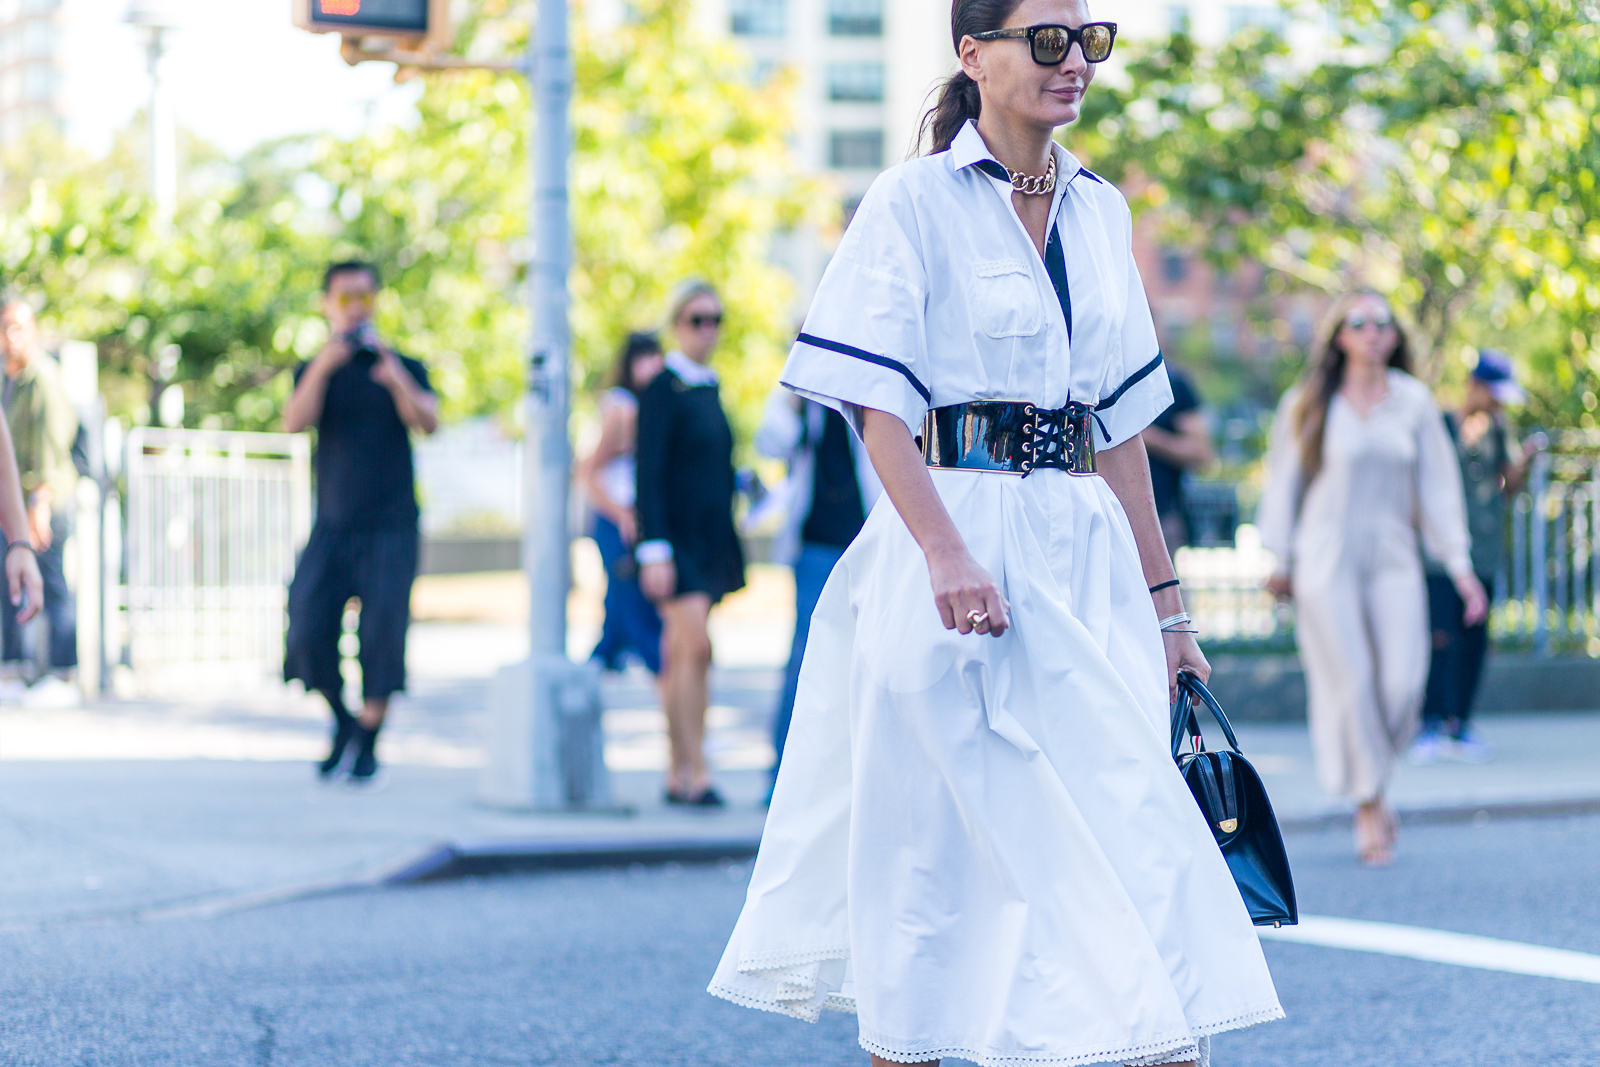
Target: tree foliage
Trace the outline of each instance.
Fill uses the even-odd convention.
[[[1276,37],[1253,30],[1210,52],[1180,36],[1145,50],[1128,66],[1128,85],[1088,97],[1094,107],[1078,136],[1111,177],[1143,176],[1141,206],[1162,208],[1170,227],[1222,263],[1244,256],[1268,265],[1280,290],[1300,286],[1334,292],[1363,283],[1387,292],[1414,322],[1427,376],[1458,372],[1463,347],[1503,342],[1534,370],[1534,415],[1555,423],[1592,425],[1600,364],[1600,146],[1600,35],[1596,6],[1572,0],[1340,0],[1327,8],[1339,35],[1325,54],[1307,59]]]
[[[316,351],[326,333],[314,305],[321,270],[328,260],[362,255],[383,266],[387,287],[378,304],[378,325],[400,348],[429,362],[449,416],[507,413],[522,389],[527,327],[523,290],[532,249],[528,239],[527,84],[517,76],[475,73],[428,74],[414,125],[373,129],[356,138],[304,138],[266,145],[235,161],[191,144],[183,196],[171,224],[156,224],[132,138],[99,161],[71,152],[42,133],[3,161],[0,177],[0,282],[43,299],[47,325],[64,335],[97,340],[114,411],[148,418],[148,400],[169,375],[187,391],[188,423],[250,428],[273,426],[288,390],[286,370]],[[686,0],[638,0],[624,21],[598,31],[579,5],[573,27],[576,80],[571,188],[576,254],[572,280],[575,372],[580,389],[598,386],[625,332],[655,324],[665,292],[684,275],[707,277],[723,291],[730,315],[718,359],[736,415],[748,425],[777,372],[791,327],[791,285],[770,254],[782,232],[820,217],[819,191],[788,168],[788,84],[781,79],[756,86],[741,55],[697,31]],[[524,16],[499,0],[477,0],[459,41],[462,51],[520,50],[526,38]]]

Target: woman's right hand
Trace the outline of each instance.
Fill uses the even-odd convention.
[[[671,599],[676,591],[676,577],[675,564],[671,559],[644,564],[640,567],[638,580],[642,591],[648,599],[658,602]]]
[[[1286,572],[1273,574],[1265,583],[1266,590],[1279,600],[1290,600],[1293,596],[1293,585],[1292,576]]]
[[[955,629],[962,635],[974,632],[998,637],[1009,628],[1009,605],[999,591],[991,575],[977,563],[964,547],[928,555],[930,577],[936,605],[945,629]],[[974,626],[970,613],[975,611],[988,616]]]

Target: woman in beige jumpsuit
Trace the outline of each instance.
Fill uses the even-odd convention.
[[[1409,349],[1384,297],[1360,291],[1339,301],[1303,382],[1283,398],[1275,419],[1265,485],[1256,518],[1263,542],[1279,562],[1267,588],[1295,602],[1298,645],[1307,680],[1311,736],[1319,780],[1331,794],[1356,800],[1355,835],[1359,858],[1372,866],[1390,863],[1398,823],[1382,798],[1393,763],[1415,734],[1429,665],[1429,617],[1421,547],[1446,567],[1463,599],[1467,624],[1480,620],[1487,611],[1486,595],[1471,568],[1461,482],[1454,450],[1428,388],[1410,375]]]

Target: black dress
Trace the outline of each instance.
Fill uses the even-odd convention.
[[[713,603],[744,586],[744,558],[732,516],[736,481],[732,460],[733,436],[714,384],[691,386],[668,368],[656,376],[641,396],[636,441],[637,511],[640,541],[665,540],[671,544],[677,575],[676,595],[706,593]]]

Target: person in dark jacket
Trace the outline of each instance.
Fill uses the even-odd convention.
[[[374,747],[393,693],[405,689],[405,644],[412,586],[418,563],[418,518],[410,430],[432,433],[437,427],[437,401],[422,363],[400,356],[378,339],[371,318],[380,280],[375,266],[355,261],[332,264],[325,273],[323,307],[332,336],[314,358],[298,367],[283,421],[287,433],[316,427],[317,514],[289,591],[285,676],[323,694],[335,718],[330,754],[317,768],[325,781],[337,774],[353,745],[350,782],[370,783],[378,768]],[[359,642],[364,704],[357,718],[344,705],[338,643],[345,606],[353,596],[360,600]]]
[[[666,367],[642,393],[638,418],[636,505],[640,542],[636,550],[642,590],[658,605],[664,623],[662,689],[672,755],[664,794],[668,803],[715,807],[725,803],[711,783],[703,749],[712,649],[708,631],[709,609],[725,596],[744,586],[744,559],[731,512],[737,480],[732,461],[733,433],[719,401],[717,374],[706,365],[719,337],[723,307],[714,289],[702,280],[680,283],[669,303],[668,323],[678,344],[665,358]]]

